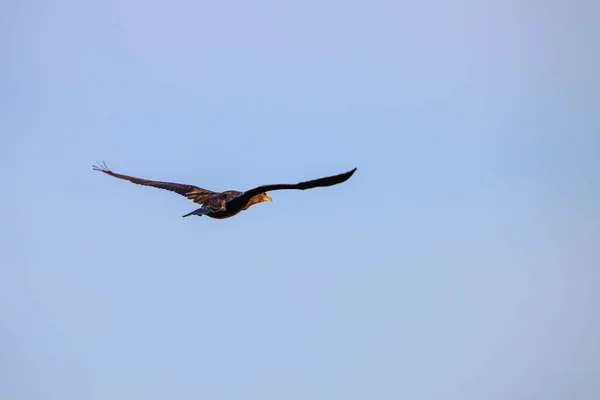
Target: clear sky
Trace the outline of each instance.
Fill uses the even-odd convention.
[[[9,400],[154,399],[315,399],[506,400],[600,399],[600,63],[600,3],[596,1],[272,1],[23,1],[0,4],[0,221],[0,398]],[[290,183],[359,168],[349,181],[339,186],[303,192],[272,192],[273,203],[260,204],[230,220],[180,217],[197,206],[178,194],[131,184],[91,170],[95,160],[105,160],[114,171],[146,178],[192,184],[214,190],[244,190],[265,183]]]

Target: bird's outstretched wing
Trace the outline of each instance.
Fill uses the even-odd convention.
[[[250,198],[260,193],[278,190],[294,189],[299,190],[304,190],[319,187],[325,187],[335,185],[346,181],[353,175],[357,168],[344,173],[332,176],[325,177],[313,180],[301,182],[294,184],[280,184],[264,185],[248,190],[239,196],[228,202],[228,204],[234,207],[239,204],[244,204],[248,202]]]
[[[133,183],[168,190],[184,196],[196,203],[202,204],[212,197],[216,193],[211,191],[191,185],[182,184],[169,182],[155,181],[119,174],[112,172],[105,163],[98,163],[98,165],[94,165],[93,169],[107,174],[116,178],[127,180]]]

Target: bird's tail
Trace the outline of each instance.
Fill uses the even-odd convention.
[[[187,214],[182,216],[183,218],[187,217],[191,215],[196,215],[200,216],[208,214],[212,211],[211,209],[201,208],[199,208]]]

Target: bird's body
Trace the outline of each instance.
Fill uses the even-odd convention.
[[[186,197],[196,203],[203,206],[183,216],[196,215],[200,216],[204,215],[216,219],[225,219],[236,215],[240,212],[246,210],[253,205],[258,203],[273,200],[266,195],[267,191],[291,189],[305,190],[310,188],[330,186],[344,182],[354,174],[356,168],[343,174],[292,184],[263,185],[244,192],[231,190],[222,192],[215,192],[194,186],[169,182],[155,181],[114,173],[104,164],[93,166],[94,170],[100,171],[117,178],[127,180],[133,183],[150,186],[175,192]]]

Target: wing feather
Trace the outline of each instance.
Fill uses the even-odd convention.
[[[134,177],[113,172],[104,163],[98,165],[94,165],[92,169],[99,171],[116,178],[127,180],[135,184],[149,186],[174,192],[184,196],[196,203],[202,204],[216,194],[209,190],[203,189],[193,185],[189,185],[170,182],[156,181]]]

